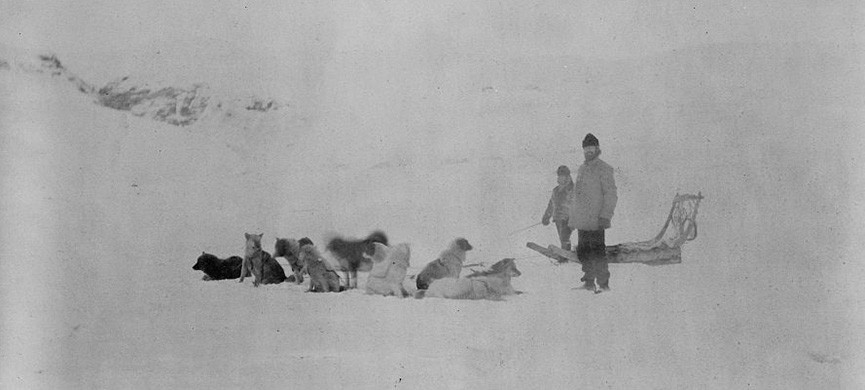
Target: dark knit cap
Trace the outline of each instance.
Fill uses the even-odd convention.
[[[565,176],[565,175],[569,176],[570,175],[570,171],[568,167],[564,165],[560,166],[559,166],[557,170],[557,174],[560,176]]]
[[[588,133],[582,142],[582,147],[593,146],[599,146],[599,142],[597,138],[592,134]]]

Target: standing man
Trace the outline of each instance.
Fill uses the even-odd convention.
[[[610,275],[605,254],[605,229],[611,228],[611,221],[617,201],[617,189],[615,184],[613,168],[598,157],[601,153],[598,139],[590,133],[585,136],[582,144],[585,160],[578,170],[574,189],[569,225],[578,232],[577,256],[581,263],[584,275],[581,279],[584,283],[582,287],[596,292],[609,291],[609,281]]]

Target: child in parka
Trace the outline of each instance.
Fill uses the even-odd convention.
[[[555,223],[561,244],[561,248],[567,251],[571,251],[571,244],[570,240],[573,230],[569,225],[569,217],[570,213],[569,206],[569,194],[574,188],[574,183],[571,177],[570,171],[567,166],[563,165],[558,167],[557,172],[557,176],[558,185],[552,191],[551,197],[545,212],[542,218],[542,224],[545,226],[549,225],[551,217]]]

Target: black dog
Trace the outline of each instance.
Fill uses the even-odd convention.
[[[221,259],[211,254],[203,252],[198,258],[196,263],[192,268],[195,270],[199,270],[205,273],[203,280],[212,280],[235,279],[240,277],[242,261],[242,257],[232,256],[226,259]]]
[[[345,239],[341,237],[337,237],[330,240],[326,247],[328,251],[335,255],[345,273],[347,288],[357,288],[357,271],[369,271],[372,267],[372,261],[370,258],[375,252],[374,242],[378,242],[388,246],[388,241],[384,232],[376,231],[369,235],[366,239],[360,240]]]

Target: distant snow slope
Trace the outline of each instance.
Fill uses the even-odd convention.
[[[222,97],[212,91],[203,83],[195,83],[188,86],[178,86],[156,79],[147,81],[137,77],[125,76],[111,81],[98,88],[86,82],[64,67],[55,54],[47,53],[34,53],[4,46],[0,48],[0,70],[16,72],[47,74],[65,79],[77,87],[78,91],[90,96],[99,104],[116,110],[128,111],[137,116],[147,117],[174,125],[184,126],[189,125],[202,118],[209,110],[222,112],[230,108],[243,109],[251,111],[265,112],[286,106],[273,98],[261,98],[253,96],[240,98],[234,97]]]
[[[577,58],[452,59],[440,73],[399,73],[403,66],[344,52],[324,69],[320,93],[307,111],[279,110],[261,113],[230,107],[181,128],[102,107],[58,77],[0,65],[0,287],[0,388],[278,388],[307,386],[373,388],[859,388],[865,384],[862,296],[862,189],[862,64],[830,46],[713,45],[631,61],[597,63]],[[512,282],[523,294],[498,303],[366,296],[359,290],[338,294],[304,294],[305,287],[287,284],[257,288],[234,281],[204,282],[191,267],[202,250],[224,257],[241,253],[243,232],[263,233],[268,251],[275,237],[311,237],[320,247],[333,232],[360,237],[379,227],[394,241],[412,244],[411,274],[415,274],[456,236],[466,236],[475,247],[467,262],[491,262],[513,256],[523,274]],[[608,243],[651,238],[658,230],[675,192],[703,192],[698,239],[685,246],[680,266],[612,265],[612,292],[598,295],[576,289],[580,274],[577,264],[557,266],[524,247],[526,241],[556,242],[552,227],[512,232],[540,221],[559,164],[578,165],[578,142],[589,130],[599,137],[605,160],[615,167],[620,199]]]

